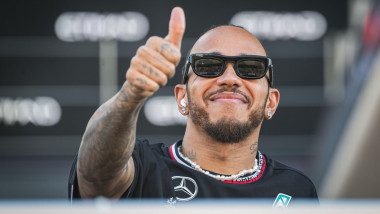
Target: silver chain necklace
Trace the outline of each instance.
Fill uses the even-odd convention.
[[[236,179],[248,174],[252,174],[253,172],[257,171],[258,168],[257,163],[257,159],[255,159],[255,163],[254,167],[250,169],[246,169],[239,172],[239,173],[227,176],[223,175],[215,175],[206,170],[202,169],[197,163],[184,156],[181,152],[181,146],[178,146],[178,152],[180,156],[181,157],[187,162],[196,170],[205,174],[215,179],[222,181],[231,181],[236,180]]]

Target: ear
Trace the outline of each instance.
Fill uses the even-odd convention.
[[[186,91],[186,85],[184,84],[179,84],[175,86],[175,98],[177,103],[177,107],[179,112],[184,115],[187,115],[188,113],[188,101]],[[181,104],[181,100],[184,99],[185,103],[185,107]],[[185,111],[183,111],[183,108],[185,108]]]
[[[268,120],[272,118],[275,113],[279,103],[280,97],[280,92],[275,88],[269,88],[269,92],[268,99],[266,105],[265,112],[265,116]],[[268,112],[272,113],[271,114],[271,116],[268,115]]]

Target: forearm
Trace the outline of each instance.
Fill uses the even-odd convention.
[[[171,17],[169,24],[169,33],[165,38],[155,37],[150,37],[145,44],[138,49],[136,54],[131,60],[130,66],[126,74],[126,81],[120,91],[112,98],[98,109],[88,123],[80,148],[78,158],[77,171],[79,188],[81,197],[89,198],[101,195],[115,198],[119,197],[126,191],[133,181],[135,169],[131,155],[135,145],[136,125],[139,112],[145,100],[150,97],[161,87],[165,86],[169,78],[173,77],[175,73],[175,68],[178,64],[181,58],[180,48],[185,26],[185,17],[181,8],[174,8]]]
[[[112,194],[110,186],[115,185],[121,182],[116,180],[124,177],[123,174],[134,174],[128,172],[130,164],[127,164],[130,159],[134,147],[135,141],[136,125],[139,112],[144,101],[136,101],[131,97],[126,83],[123,88],[113,97],[99,108],[93,115],[88,124],[79,150],[78,159],[78,178],[80,183],[86,183],[82,186],[81,190],[85,196],[101,193],[110,197]]]

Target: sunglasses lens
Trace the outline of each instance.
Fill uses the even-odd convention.
[[[240,60],[237,65],[239,73],[242,77],[247,78],[259,78],[265,75],[267,69],[265,68],[267,67],[265,62],[261,60]]]
[[[222,71],[223,65],[223,61],[218,59],[207,58],[205,59],[199,59],[195,60],[194,67],[195,65],[195,71],[197,74],[197,75],[205,77],[215,77],[219,75]]]

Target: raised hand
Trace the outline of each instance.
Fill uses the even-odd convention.
[[[174,76],[176,67],[181,59],[181,53],[180,51],[182,39],[185,29],[185,18],[184,11],[179,7],[175,7],[172,11],[169,23],[169,30],[168,35],[164,38],[154,36],[149,38],[144,46],[141,46],[137,51],[136,55],[132,58],[131,63],[126,75],[127,82],[123,87],[124,92],[128,93],[128,97],[136,101],[141,101],[151,96],[161,87],[165,86],[168,80]]]
[[[131,61],[131,65],[127,72],[126,77],[127,80],[122,87],[121,91],[97,109],[87,125],[85,133],[83,137],[78,156],[77,172],[80,196],[84,198],[92,198],[100,195],[113,198],[119,198],[130,186],[134,178],[135,169],[134,162],[131,156],[135,145],[136,136],[136,126],[139,112],[144,100],[150,96],[161,87],[167,83],[168,79],[174,76],[175,72],[175,68],[178,64],[181,58],[180,49],[181,43],[185,28],[185,18],[183,10],[177,7],[173,9],[169,24],[169,30],[168,34],[165,38],[155,37],[149,38],[145,45],[139,48],[136,54]]]

